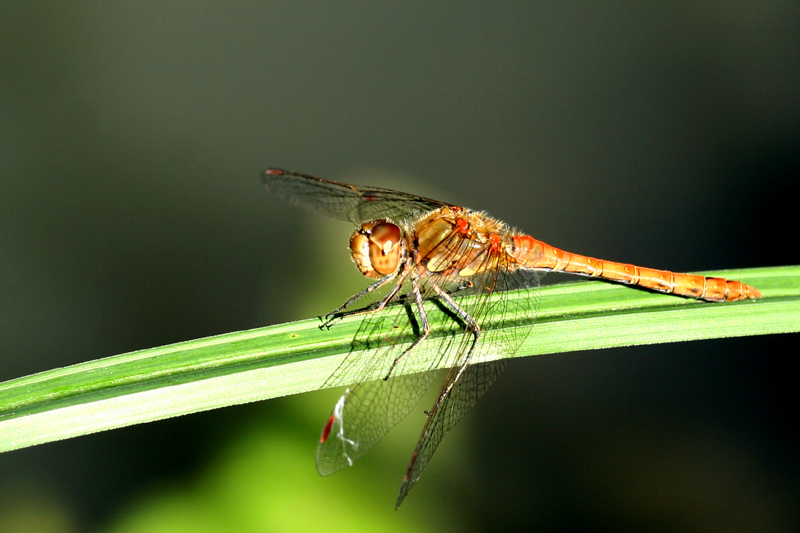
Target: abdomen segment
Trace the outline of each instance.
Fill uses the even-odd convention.
[[[640,267],[634,265],[597,259],[564,251],[525,235],[513,236],[513,245],[507,251],[518,267],[565,272],[600,278],[615,282],[638,286],[656,291],[715,302],[733,301],[760,298],[761,294],[757,289],[738,281],[715,278]]]

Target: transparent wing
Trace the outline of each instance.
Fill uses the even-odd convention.
[[[366,453],[385,436],[387,432],[404,418],[418,403],[436,376],[436,370],[422,373],[394,377],[385,381],[381,379],[358,384],[346,390],[337,403],[325,427],[317,449],[316,463],[319,474],[325,476],[332,474],[347,466],[352,466],[353,462]]]
[[[395,506],[399,508],[403,500],[420,476],[445,434],[450,431],[463,416],[489,388],[505,368],[507,360],[499,360],[487,363],[470,365],[451,369],[446,378],[439,398],[430,412],[426,424],[411,459]]]
[[[317,469],[322,476],[329,475],[352,464],[382,439],[388,431],[407,416],[419,403],[438,373],[437,362],[443,354],[452,353],[463,331],[459,323],[451,322],[437,332],[437,337],[427,340],[436,346],[436,356],[426,364],[430,371],[401,375],[418,362],[419,352],[411,352],[399,361],[394,370],[394,376],[387,380],[380,379],[388,374],[394,361],[419,334],[415,323],[411,321],[410,301],[400,305],[392,305],[380,312],[368,314],[364,317],[354,338],[352,351],[325,382],[324,387],[345,386],[355,381],[355,385],[347,388],[336,404],[323,430],[317,449]]]
[[[474,287],[475,295],[461,299],[465,305],[463,309],[474,321],[483,327],[480,341],[473,349],[469,334],[463,338],[452,366],[445,379],[436,402],[430,412],[411,459],[396,502],[398,508],[422,473],[446,433],[450,431],[464,415],[491,386],[506,366],[506,359],[492,360],[497,354],[511,355],[516,353],[527,335],[525,327],[533,324],[538,306],[538,290],[539,278],[536,272],[528,270],[509,272],[506,265],[500,264],[477,278]],[[520,288],[529,289],[511,299],[507,291]],[[494,298],[489,298],[493,292],[497,292]]]
[[[420,475],[442,438],[489,387],[506,365],[503,361],[487,362],[496,354],[515,354],[524,338],[519,329],[533,322],[537,305],[535,290],[509,298],[504,292],[513,288],[534,288],[539,285],[536,272],[519,270],[512,272],[494,255],[487,253],[484,258],[486,270],[465,280],[443,276],[424,279],[426,308],[440,308],[451,318],[430,335],[425,344],[435,343],[435,355],[427,363],[429,369],[443,366],[451,368],[421,436],[402,488],[399,503]],[[424,373],[393,377],[386,381],[375,379],[386,374],[392,363],[405,347],[420,334],[414,304],[407,297],[404,306],[392,306],[379,313],[365,316],[354,341],[353,350],[327,382],[328,386],[348,385],[356,375],[364,382],[347,390],[337,403],[320,440],[316,463],[320,474],[327,475],[351,464],[379,441],[396,424],[414,409],[436,375],[433,370]],[[454,257],[474,249],[475,242],[455,233],[452,241],[442,244]],[[451,298],[458,310],[448,306],[446,300],[432,298],[436,286],[444,290],[461,288],[467,280],[471,285],[468,290],[455,290],[456,298]],[[419,350],[403,356],[395,370],[398,375],[419,356]],[[474,337],[468,320],[486,326],[479,342],[473,346]],[[505,322],[513,313],[514,321]]]
[[[271,168],[262,173],[262,180],[267,189],[293,204],[327,216],[351,222],[359,226],[363,221],[385,218],[398,221],[448,205],[439,201],[392,190],[373,187],[350,185],[285,170]]]

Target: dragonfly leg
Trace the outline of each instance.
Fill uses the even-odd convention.
[[[449,293],[440,288],[438,285],[433,284],[432,287],[439,297],[443,299],[448,306],[455,312],[457,316],[463,320],[467,328],[471,330],[473,337],[471,345],[461,364],[461,368],[456,379],[457,380],[470,361],[471,356],[480,337],[481,331],[480,327],[469,314],[462,309],[452,298]],[[412,345],[400,354],[393,362],[387,374],[383,379],[388,381],[401,359],[422,343],[429,334],[431,330],[426,311],[424,309],[423,301],[419,284],[417,278],[412,278],[412,291],[418,310],[422,327],[422,332]]]
[[[441,391],[432,411],[426,412],[426,416],[430,417],[438,408],[459,382],[465,372],[470,365],[472,355],[480,337],[481,333],[480,327],[469,314],[464,311],[450,296],[449,294],[434,285],[434,290],[451,308],[465,323],[467,327],[471,329],[473,334],[473,341],[466,355],[460,363],[460,367],[451,369],[445,382],[448,385]],[[449,379],[453,372],[455,372],[455,376]]]
[[[410,347],[405,350],[398,356],[393,361],[386,375],[383,379],[388,380],[391,376],[399,362],[409,353],[423,342],[429,334],[431,330],[426,311],[425,312],[419,281],[417,277],[412,277],[412,293],[419,313],[422,331],[418,338],[414,341]]]
[[[382,310],[385,306],[395,298],[409,272],[402,272],[399,274],[395,273],[385,277],[373,283],[363,290],[351,297],[341,306],[325,315],[321,327],[325,327],[330,328],[336,320],[346,317],[370,313]],[[355,302],[368,294],[384,286],[395,279],[397,285],[382,299],[376,304],[367,308],[349,312],[344,311]]]
[[[468,363],[481,335],[481,328],[470,315],[459,306],[452,298],[450,294],[443,290],[437,285],[433,284],[432,287],[438,296],[455,312],[457,316],[463,320],[467,328],[471,329],[473,336],[473,340],[469,350],[464,358],[462,363],[465,367]]]

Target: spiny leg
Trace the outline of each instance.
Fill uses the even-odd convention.
[[[448,394],[454,383],[457,382],[463,372],[467,367],[470,361],[471,356],[480,337],[481,331],[480,327],[469,314],[462,309],[452,298],[448,293],[435,284],[431,286],[438,296],[442,298],[445,302],[466,325],[466,327],[472,331],[473,339],[469,349],[460,366],[458,373],[449,387],[440,395],[440,399]],[[404,357],[423,342],[429,334],[431,330],[426,311],[425,311],[422,297],[417,277],[412,279],[412,292],[420,315],[420,319],[423,330],[421,334],[410,347],[403,351],[393,362],[384,380],[388,380],[400,361]]]
[[[382,310],[398,293],[408,273],[404,271],[400,274],[392,274],[375,282],[363,290],[351,297],[342,305],[336,309],[330,312],[323,317],[323,324],[319,327],[330,327],[335,320],[351,316],[370,313]],[[358,300],[370,293],[382,287],[395,279],[397,280],[394,288],[374,306],[363,309],[350,312],[342,312],[348,307]]]
[[[439,401],[450,393],[453,387],[459,380],[461,376],[468,366],[473,352],[479,340],[481,333],[481,328],[468,313],[461,308],[452,298],[449,294],[436,285],[432,285],[434,290],[451,309],[455,312],[457,316],[463,320],[468,328],[472,330],[473,338],[471,345],[465,356],[461,362],[460,367],[456,375],[450,382],[449,386],[440,393]]]
[[[386,375],[383,379],[388,381],[401,359],[422,343],[427,337],[431,330],[426,311],[425,310],[421,291],[418,278],[417,276],[412,276],[412,292],[420,317],[420,322],[422,326],[422,331],[419,337],[414,341],[410,347],[405,350],[397,357],[393,361]]]

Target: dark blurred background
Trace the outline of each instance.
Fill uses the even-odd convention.
[[[350,228],[282,204],[263,190],[258,173],[272,165],[343,181],[387,186],[485,210],[553,245],[584,254],[678,271],[799,264],[796,235],[800,152],[800,4],[796,0],[725,3],[702,1],[665,3],[425,2],[2,2],[0,38],[0,378],[5,379],[138,349],[323,314],[366,283],[349,263],[345,245]],[[209,412],[15,451],[0,456],[0,531],[72,532],[77,531],[510,531],[797,531],[800,526],[800,444],[794,359],[797,335],[698,342],[519,359],[447,439],[399,512],[392,505],[423,418],[413,416],[354,468],[327,479],[316,476],[313,454],[318,433],[339,391],[329,391]]]

